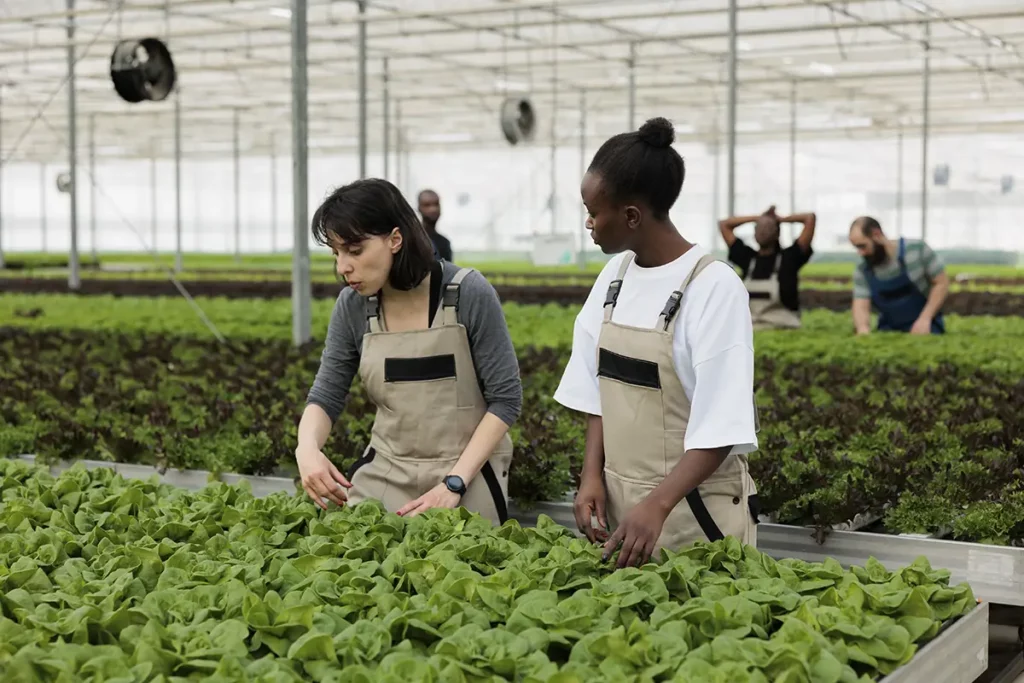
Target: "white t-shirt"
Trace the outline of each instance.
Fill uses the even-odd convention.
[[[753,336],[748,294],[741,280],[728,264],[716,262],[707,266],[688,286],[675,319],[673,358],[677,374],[692,405],[684,443],[685,450],[709,449],[732,445],[734,455],[757,451],[753,398],[754,369]],[[597,346],[603,320],[603,306],[608,288],[630,251],[612,258],[604,267],[575,322],[572,353],[554,398],[567,408],[594,415],[602,415],[597,370]],[[696,245],[672,263],[652,268],[641,268],[633,261],[626,272],[612,317],[614,322],[637,327],[654,328],[669,295],[680,287],[706,250]]]

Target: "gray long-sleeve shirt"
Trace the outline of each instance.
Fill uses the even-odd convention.
[[[491,284],[478,272],[471,272],[462,280],[457,320],[466,328],[471,353],[483,396],[490,412],[511,426],[521,412],[522,390],[518,363],[498,296]],[[306,402],[320,406],[334,423],[342,411],[352,382],[358,372],[363,336],[368,330],[365,308],[366,299],[350,288],[346,288],[339,296],[332,313],[319,368]],[[460,267],[443,261],[442,288],[452,280]]]

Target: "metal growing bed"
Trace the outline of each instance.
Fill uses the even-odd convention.
[[[774,558],[790,557],[816,562],[831,556],[845,566],[862,562],[873,556],[889,569],[909,564],[922,555],[935,565],[950,570],[952,583],[967,581],[977,597],[994,604],[1024,606],[1024,549],[945,540],[905,535],[898,536],[869,532],[835,531],[828,533],[823,544],[817,542],[811,529],[777,524],[760,524],[758,530],[758,548]]]
[[[793,557],[810,561],[822,561],[829,555],[845,566],[862,563],[872,555],[888,567],[909,564],[919,555],[926,555],[934,564],[951,569],[953,581],[967,580],[983,600],[971,612],[945,627],[936,638],[922,648],[910,662],[883,679],[880,683],[972,683],[987,670],[989,657],[989,602],[996,602],[991,593],[1010,600],[1024,591],[1024,576],[1011,576],[1015,566],[1024,571],[1024,559],[1018,563],[1014,550],[931,539],[886,536],[859,532],[832,532],[823,546],[816,543],[810,529],[774,524],[761,523],[758,532],[758,548],[774,557]],[[295,480],[283,477],[265,477],[231,474],[213,475],[209,472],[194,470],[168,470],[161,474],[153,466],[84,460],[79,462],[89,469],[108,468],[129,479],[148,479],[156,475],[162,483],[190,490],[198,490],[215,480],[230,484],[247,483],[255,496],[262,497],[281,492],[294,493],[297,489]],[[523,511],[510,506],[510,516],[525,526],[534,525],[542,513],[572,530],[576,527],[571,502],[544,502]],[[68,462],[49,466],[55,475],[71,466]],[[18,458],[34,465],[35,456],[25,455]]]

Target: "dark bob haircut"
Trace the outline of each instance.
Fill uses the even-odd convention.
[[[435,262],[433,245],[424,227],[397,187],[384,179],[362,179],[336,189],[314,213],[311,224],[313,238],[317,244],[330,247],[334,238],[353,245],[373,236],[385,237],[397,227],[402,237],[402,247],[396,255],[389,276],[389,283],[398,290],[410,290],[419,285],[429,273]]]
[[[607,140],[596,153],[588,170],[601,177],[604,187],[618,203],[639,200],[646,203],[652,210],[655,219],[664,220],[680,194],[685,176],[685,164],[679,153],[671,146],[675,138],[674,127],[667,119],[659,117],[646,121],[638,131],[619,134]]]

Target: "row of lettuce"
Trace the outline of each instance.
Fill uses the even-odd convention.
[[[801,332],[757,333],[756,392],[761,417],[760,450],[750,458],[766,509],[782,521],[822,527],[842,523],[865,511],[880,516],[889,531],[927,533],[996,544],[1019,543],[1024,537],[1024,361],[1018,345],[1022,322],[1014,319],[963,318],[950,320],[951,333],[942,339],[876,335],[863,340],[848,336],[844,317],[816,311]],[[72,308],[60,297],[16,297],[14,324],[0,329],[0,456],[34,452],[44,459],[98,459],[251,474],[293,474],[296,421],[320,357],[317,343],[296,349],[287,341],[288,309],[270,302],[202,301],[230,342],[213,342],[189,310],[126,300],[77,300]],[[519,506],[563,498],[575,489],[584,443],[584,420],[551,400],[569,353],[573,311],[557,307],[507,306],[506,314],[519,354],[524,390],[524,412],[513,430],[516,452],[509,489]],[[343,467],[355,460],[368,442],[374,410],[357,384],[325,450]],[[316,324],[324,327],[329,310],[318,310]]]
[[[535,529],[510,522],[499,528],[464,510],[435,510],[411,519],[399,518],[372,502],[328,513],[284,493],[257,500],[240,488],[217,484],[194,494],[145,481],[126,481],[106,469],[72,468],[55,479],[45,469],[0,459],[0,670],[5,680],[176,683],[188,681],[327,681],[331,683],[460,683],[513,680],[528,683],[618,683],[626,681],[848,683],[873,681],[905,664],[947,624],[977,606],[969,585],[949,586],[949,571],[932,569],[925,558],[892,573],[873,560],[846,571],[833,559],[819,564],[773,559],[732,539],[698,544],[642,567],[617,570],[600,558],[601,551],[543,516]]]

